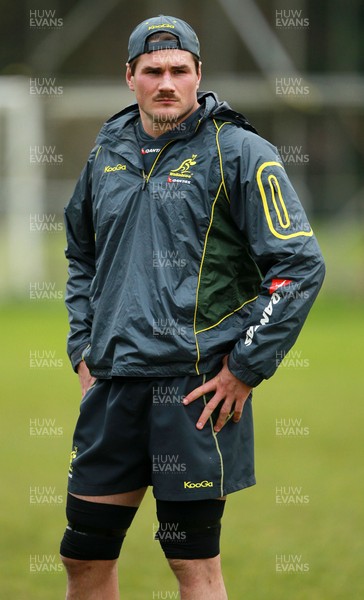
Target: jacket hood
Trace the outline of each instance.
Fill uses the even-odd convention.
[[[229,121],[247,130],[257,133],[255,129],[248,121],[245,116],[233,110],[226,101],[220,102],[216,94],[211,91],[205,92],[198,92],[197,97],[198,101],[204,109],[199,122],[204,122],[207,118],[216,118],[220,120]],[[137,103],[130,105],[107,120],[101,129],[97,137],[96,142],[101,144],[106,141],[119,143],[122,135],[124,142],[128,135],[128,126],[136,120],[139,116],[139,108]],[[195,132],[195,126],[190,131],[184,132],[179,132],[178,137],[187,137]]]
[[[232,109],[229,104],[225,101],[221,102],[218,100],[217,95],[212,92],[207,92],[207,94],[212,95],[216,102],[215,107],[211,116],[220,120],[227,121],[231,122],[238,126],[257,134],[257,130],[252,126],[246,117],[242,114]]]
[[[203,115],[204,119],[209,117],[231,122],[238,126],[242,127],[247,130],[257,133],[254,127],[249,122],[245,116],[232,109],[226,101],[219,101],[217,94],[211,91],[206,92],[199,92],[197,95],[198,100],[201,104],[205,103],[205,111]]]

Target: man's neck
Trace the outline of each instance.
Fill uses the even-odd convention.
[[[181,124],[187,119],[197,110],[202,106],[197,102],[186,114],[182,115],[176,119],[172,114],[170,120],[162,116],[157,119],[156,117],[152,117],[140,110],[140,117],[143,128],[146,134],[154,138],[157,138],[175,129],[179,130],[178,129]]]

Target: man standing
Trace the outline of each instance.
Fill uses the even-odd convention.
[[[200,49],[196,33],[181,19],[161,15],[140,23],[130,36],[126,79],[138,102],[106,121],[65,212],[69,274],[66,302],[70,319],[68,353],[81,382],[83,396],[71,454],[67,507],[68,524],[60,549],[68,576],[68,600],[118,599],[117,561],[122,542],[148,486],[152,484],[160,527],[156,536],[178,580],[182,600],[223,600],[227,598],[220,566],[219,536],[226,495],[255,484],[251,389],[272,375],[295,341],[325,276],[322,256],[307,219],[274,147],[258,136],[247,120],[211,93],[197,93],[201,77]]]

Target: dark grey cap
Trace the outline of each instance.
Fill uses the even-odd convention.
[[[159,16],[147,19],[138,25],[133,31],[129,39],[128,50],[129,54],[128,63],[137,57],[142,54],[165,49],[179,49],[191,52],[199,59],[200,57],[200,45],[196,34],[189,24],[182,20],[171,16],[159,15]],[[172,34],[178,39],[161,41],[148,44],[148,37],[157,32],[167,32]]]

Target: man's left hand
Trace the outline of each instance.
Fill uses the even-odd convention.
[[[219,432],[227,421],[231,413],[233,412],[232,420],[236,423],[239,421],[242,415],[244,404],[248,397],[252,389],[232,374],[227,365],[228,359],[226,355],[223,360],[223,367],[219,373],[213,378],[187,395],[183,401],[185,406],[207,393],[215,392],[213,396],[206,405],[196,425],[197,429],[202,429],[213,412],[220,403],[222,403],[218,418],[214,427],[214,432]]]

